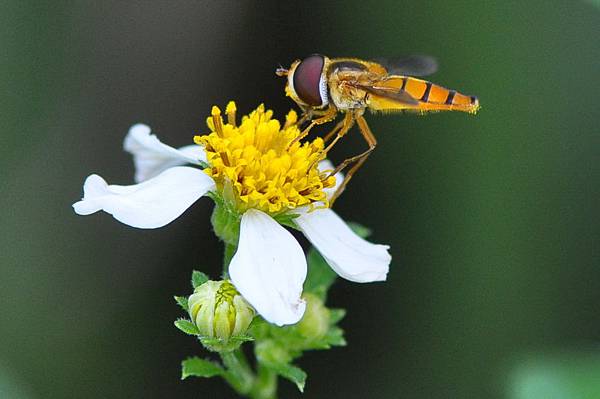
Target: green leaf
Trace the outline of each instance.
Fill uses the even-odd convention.
[[[181,379],[184,379],[190,376],[210,378],[211,377],[224,375],[225,371],[220,365],[212,361],[196,357],[192,357],[187,359],[182,362],[182,374]]]
[[[205,274],[201,272],[194,270],[192,273],[192,278],[191,282],[194,289],[203,284],[209,280],[209,277]]]
[[[351,229],[358,235],[362,238],[366,238],[370,236],[372,234],[372,230],[369,228],[363,225],[356,222],[349,222],[348,224]]]
[[[341,328],[337,327],[331,327],[330,329],[323,339],[328,345],[335,346],[346,346],[347,343],[344,337],[344,332]]]
[[[346,314],[346,309],[336,308],[334,309],[329,309],[330,313],[330,324],[333,325],[337,323],[344,318]]]
[[[183,308],[183,310],[187,312],[189,311],[188,302],[188,298],[186,297],[178,296],[174,296],[174,298],[178,304],[179,305]]]
[[[174,323],[176,327],[185,333],[191,335],[199,335],[200,333],[198,329],[195,324],[193,324],[190,320],[184,319],[179,319],[174,322]]]
[[[314,248],[311,248],[308,253],[307,258],[308,268],[308,272],[304,287],[305,291],[313,293],[321,299],[325,300],[328,289],[334,282],[337,276],[324,259]]]
[[[297,367],[290,364],[281,364],[271,368],[278,373],[278,374],[296,384],[296,385],[300,392],[304,391],[307,375],[303,370]]]

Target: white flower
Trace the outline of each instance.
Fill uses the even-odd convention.
[[[73,205],[75,212],[81,215],[86,215],[102,210],[112,215],[116,219],[128,225],[139,228],[158,228],[172,222],[197,200],[211,191],[217,190],[217,184],[208,174],[196,167],[181,165],[206,163],[206,153],[200,145],[176,149],[162,143],[152,134],[147,126],[138,124],[131,128],[125,140],[124,148],[133,155],[138,184],[128,186],[108,185],[99,175],[91,175],[85,181],[83,199]],[[231,280],[237,289],[265,320],[278,325],[294,324],[301,319],[305,310],[305,303],[301,298],[302,288],[307,272],[306,258],[301,247],[294,237],[264,210],[250,208],[244,210],[241,220],[238,248],[229,266]],[[334,211],[328,208],[319,208],[311,210],[309,204],[293,209],[294,213],[301,214],[294,221],[307,238],[320,252],[335,272],[345,279],[356,282],[382,281],[386,279],[391,258],[386,245],[373,244],[356,235]],[[332,170],[331,164],[323,160],[318,167],[323,170]],[[330,196],[336,187],[330,187],[323,190]],[[341,175],[336,178],[338,185],[342,179]]]

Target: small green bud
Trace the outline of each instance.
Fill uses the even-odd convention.
[[[309,340],[318,340],[324,337],[328,331],[330,326],[330,311],[326,307],[321,299],[315,295],[310,293],[304,293],[303,297],[306,302],[306,309],[303,317],[296,326],[298,332]]]
[[[220,281],[209,281],[197,287],[188,300],[189,313],[192,321],[198,329],[203,343],[212,350],[219,351],[235,349],[244,339],[238,340],[232,345],[228,345],[231,338],[243,338],[255,314],[253,309],[238,292],[231,282],[227,280]]]

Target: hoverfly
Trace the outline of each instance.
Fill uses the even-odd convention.
[[[344,118],[323,138],[328,144],[324,150],[325,154],[344,136],[356,122],[369,147],[366,151],[345,160],[336,167],[332,175],[353,164],[351,168],[331,199],[331,204],[341,194],[354,174],[359,169],[376,146],[377,141],[363,116],[365,110],[389,112],[400,111],[414,111],[421,113],[432,111],[458,111],[474,113],[479,109],[478,97],[465,95],[412,76],[422,76],[434,73],[437,69],[437,64],[433,58],[425,56],[414,56],[392,62],[386,67],[379,63],[352,58],[329,58],[323,55],[315,54],[301,60],[297,60],[287,69],[281,67],[276,70],[277,76],[287,76],[286,92],[299,106],[304,114],[298,122],[299,126],[305,122],[311,121],[296,140],[304,138],[314,126],[334,120],[339,112],[344,112]]]

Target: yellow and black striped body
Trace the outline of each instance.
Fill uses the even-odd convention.
[[[368,108],[375,111],[393,111],[408,110],[420,112],[435,111],[459,111],[471,113],[475,113],[479,108],[479,102],[477,97],[465,95],[454,90],[448,89],[428,81],[408,76],[389,75],[374,84],[379,93],[390,93],[390,96],[382,95],[369,95],[366,100]],[[413,104],[394,101],[392,93],[402,91],[407,93],[417,101]]]
[[[323,71],[328,90],[328,97],[339,110],[345,111],[360,108],[367,108],[373,111],[393,112],[406,110],[419,112],[440,111],[458,111],[474,113],[479,109],[479,100],[474,96],[469,96],[443,87],[428,81],[405,75],[389,74],[385,67],[377,63],[351,58],[341,58],[333,59],[325,58]],[[327,102],[323,102],[323,108]]]

